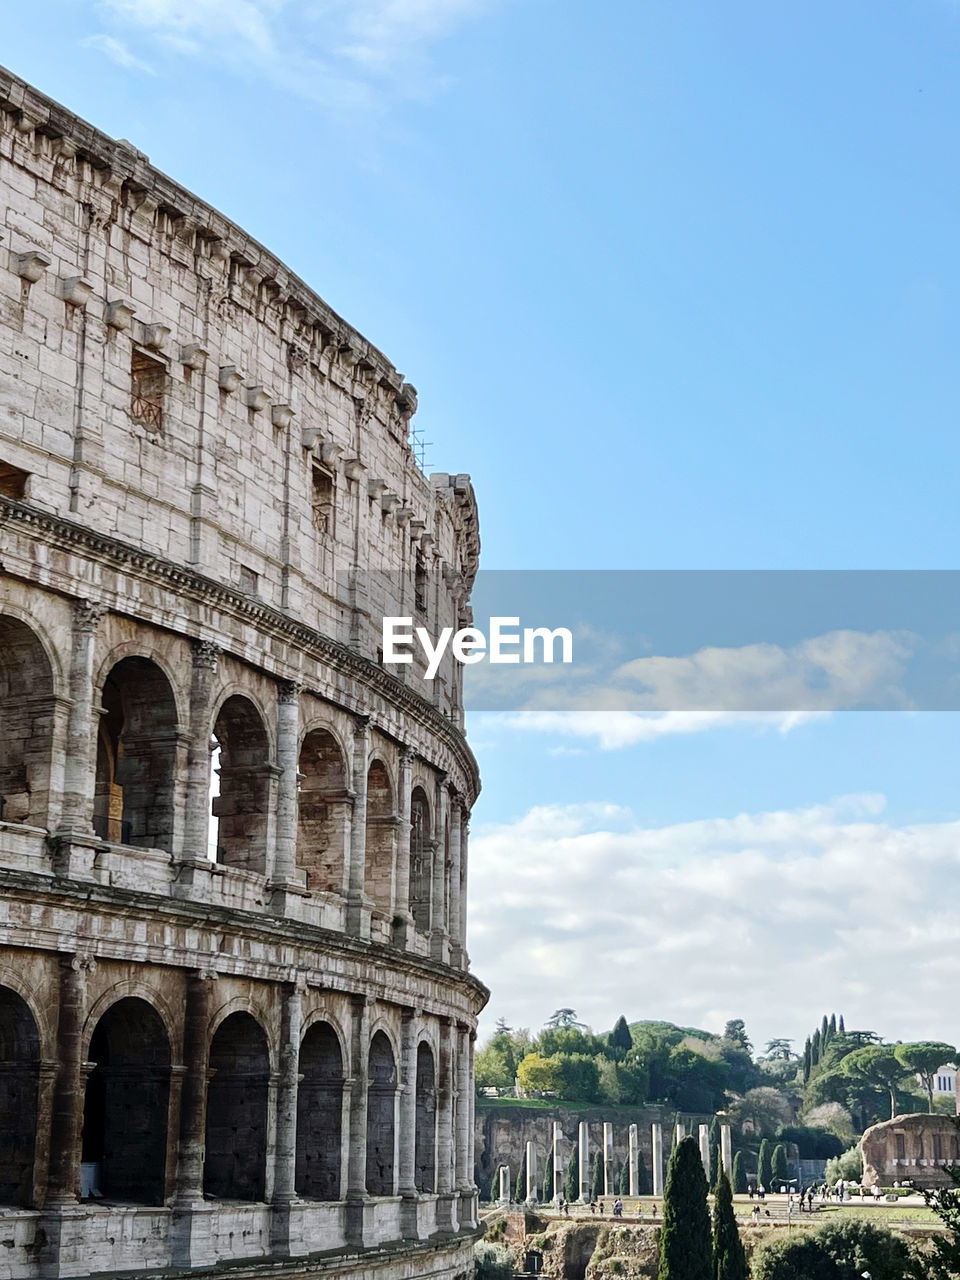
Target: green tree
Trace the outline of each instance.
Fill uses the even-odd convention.
[[[527,1093],[541,1093],[556,1092],[561,1076],[556,1060],[546,1058],[535,1052],[526,1055],[517,1065],[516,1074],[517,1083],[520,1089]]]
[[[739,1047],[748,1053],[752,1052],[753,1046],[747,1035],[745,1028],[745,1023],[743,1019],[731,1019],[726,1022],[722,1038]]]
[[[862,1156],[859,1144],[854,1144],[837,1157],[827,1159],[825,1167],[825,1180],[832,1185],[839,1179],[846,1181],[859,1181],[862,1174]]]
[[[516,1178],[514,1192],[514,1201],[517,1203],[524,1203],[527,1193],[526,1178],[525,1161],[521,1163]]]
[[[837,1020],[835,1014],[831,1014],[828,1030],[829,1030],[829,1035],[831,1039],[837,1034]]]
[[[693,1138],[688,1136],[675,1146],[670,1159],[663,1204],[663,1223],[661,1232],[658,1280],[713,1280],[711,1226],[707,1203],[707,1183],[697,1145]]]
[[[791,1040],[783,1038],[778,1038],[767,1042],[765,1053],[767,1059],[788,1061],[794,1056],[791,1049]]]
[[[937,1214],[946,1229],[946,1235],[936,1235],[931,1242],[933,1256],[926,1260],[930,1280],[951,1280],[960,1273],[960,1166],[946,1166],[945,1170],[953,1185],[949,1187],[923,1191],[927,1206]]]
[[[544,1168],[542,1198],[544,1202],[548,1202],[552,1200],[554,1196],[554,1168],[553,1153],[552,1148],[548,1152]]]
[[[839,1017],[838,1026],[838,1030],[841,1035],[845,1035],[845,1029],[844,1018],[842,1014]]]
[[[714,1115],[709,1128],[709,1145],[710,1161],[709,1180],[711,1187],[715,1187],[721,1168],[721,1124],[719,1116]]]
[[[621,1015],[617,1020],[609,1036],[609,1044],[612,1049],[626,1054],[633,1046],[633,1040],[625,1017]]]
[[[629,1194],[629,1162],[625,1161],[620,1164],[616,1185],[617,1194],[621,1197],[625,1196]]]
[[[809,1081],[812,1065],[812,1054],[810,1037],[807,1037],[804,1048],[802,1072],[803,1083],[805,1084]]]
[[[560,1054],[548,1061],[552,1062],[556,1071],[556,1090],[562,1098],[572,1101],[596,1102],[600,1099],[598,1067],[594,1058],[579,1054]]]
[[[732,1189],[735,1194],[746,1194],[748,1187],[746,1173],[744,1168],[742,1152],[738,1150],[734,1155],[733,1172],[733,1185]]]
[[[927,1094],[930,1112],[934,1110],[933,1093],[934,1077],[940,1067],[957,1060],[957,1047],[943,1042],[914,1042],[895,1046],[894,1055],[903,1067],[911,1073],[918,1075]]]
[[[849,1054],[842,1059],[839,1070],[843,1075],[887,1091],[890,1099],[890,1119],[897,1114],[896,1090],[906,1074],[904,1067],[895,1055],[892,1047],[881,1045],[868,1045]]]
[[[786,1185],[789,1181],[789,1172],[786,1149],[782,1143],[778,1143],[774,1148],[771,1160],[773,1187],[778,1190],[782,1185]]]
[[[773,1181],[771,1157],[772,1153],[771,1145],[768,1139],[764,1138],[760,1144],[758,1160],[758,1184],[762,1184],[768,1190],[772,1188]]]
[[[826,1014],[824,1014],[822,1020],[820,1029],[821,1035],[821,1050],[826,1047],[826,1045],[829,1039],[830,1032],[828,1019]]]
[[[811,1061],[813,1066],[819,1065],[821,1044],[821,1034],[819,1029],[816,1029],[811,1040]]]
[[[913,1262],[909,1243],[886,1228],[860,1218],[849,1217],[827,1222],[816,1229],[793,1236],[769,1235],[753,1257],[753,1280],[853,1280],[867,1270],[874,1280],[900,1280],[904,1276],[918,1274],[912,1270]]]
[[[604,1165],[602,1152],[596,1151],[593,1157],[591,1176],[591,1196],[592,1200],[597,1200],[602,1197],[604,1190]]]
[[[579,1155],[578,1146],[575,1145],[566,1170],[566,1199],[572,1202],[576,1202],[580,1196],[579,1173]]]
[[[580,1028],[584,1028],[585,1024],[578,1022],[576,1016],[576,1011],[569,1008],[562,1008],[557,1010],[547,1019],[546,1026],[554,1029],[575,1027]]]
[[[725,1173],[721,1172],[716,1187],[713,1210],[713,1280],[747,1280],[748,1275],[746,1258],[735,1217],[731,1184]]]

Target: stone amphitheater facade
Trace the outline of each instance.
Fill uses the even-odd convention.
[[[0,71],[0,1237],[0,1277],[65,1276],[230,1264],[236,1276],[466,1277],[477,1227],[473,1142],[473,1056],[476,1019],[488,993],[470,974],[465,946],[468,818],[480,784],[464,735],[459,670],[449,662],[430,686],[412,668],[385,669],[377,654],[383,614],[410,615],[432,629],[466,624],[480,542],[470,477],[422,474],[408,440],[417,394],[388,361],[260,244],[158,171],[130,143],[110,139],[8,73]]]

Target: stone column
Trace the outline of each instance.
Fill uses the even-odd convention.
[[[510,1200],[510,1173],[509,1166],[505,1165],[501,1165],[498,1170],[499,1178],[499,1202],[502,1206],[508,1204]]]
[[[214,642],[193,641],[193,664],[190,697],[190,716],[187,749],[187,769],[184,820],[184,837],[181,861],[187,865],[204,866],[208,863],[208,846],[211,817],[210,778],[212,724],[211,719],[213,698],[215,693],[217,665],[221,650]]]
[[[531,1141],[527,1141],[526,1146],[526,1202],[533,1205],[538,1202],[537,1173],[537,1165],[535,1144]]]
[[[721,1126],[720,1136],[721,1138],[721,1164],[732,1184],[733,1178],[733,1162],[732,1133],[730,1125],[725,1124]]]
[[[367,773],[369,765],[369,717],[358,715],[355,719],[352,771],[352,788],[355,796],[353,818],[351,825],[350,858],[347,879],[347,931],[357,937],[369,938],[371,910],[364,891],[366,856]]]
[[[77,1202],[80,1176],[81,1134],[84,1104],[84,1082],[81,1052],[82,1032],[86,1010],[86,978],[96,967],[96,961],[88,954],[77,953],[62,958],[60,970],[57,1051],[59,1067],[54,1090],[46,1207],[68,1206]]]
[[[401,1212],[401,1233],[404,1239],[419,1239],[418,1208],[418,1195],[415,1185],[417,1038],[417,1033],[420,1011],[415,1009],[405,1009],[402,1016],[401,1051],[401,1074],[399,1130],[398,1193],[402,1197]]]
[[[470,1047],[469,1028],[460,1025],[456,1032],[457,1064],[457,1095],[455,1115],[455,1136],[456,1188],[462,1199],[473,1194],[473,1170],[469,1163],[470,1143],[470,1101],[473,1091],[470,1075]]]
[[[467,924],[467,904],[468,853],[469,833],[469,813],[465,807],[461,810],[460,835],[460,867],[461,873],[460,896],[460,968],[469,969],[469,961],[466,944]]]
[[[296,882],[296,855],[298,812],[299,698],[302,686],[294,681],[281,681],[278,690],[276,735],[277,743],[277,764],[280,771],[277,787],[275,842],[272,861],[268,858],[268,872],[274,892],[272,907],[283,914],[287,906],[287,894],[291,888],[299,887]]]
[[[559,1200],[561,1191],[562,1179],[560,1160],[560,1154],[562,1135],[562,1127],[560,1123],[555,1121],[553,1124],[552,1145],[553,1186],[549,1188],[544,1187],[544,1197],[550,1199],[555,1202]]]
[[[345,1202],[346,1233],[349,1243],[362,1247],[364,1242],[364,1207],[367,1199],[366,1184],[366,1138],[369,1031],[370,1018],[368,998],[364,995],[355,995],[352,1009],[349,1091],[348,1168]]]
[[[475,1053],[476,1031],[471,1029],[468,1036],[467,1092],[468,1102],[467,1137],[467,1154],[466,1161],[469,1192],[461,1199],[461,1226],[472,1228],[477,1226],[479,1219],[479,1195],[475,1183],[476,1158],[475,1153],[476,1126],[475,1107],[476,1098],[475,1083]]]
[[[414,753],[409,747],[402,747],[398,754],[398,787],[397,808],[398,818],[395,875],[395,909],[394,942],[398,947],[405,948],[413,930],[413,919],[410,909],[410,830],[411,770]]]
[[[673,1138],[674,1140],[674,1146],[677,1146],[683,1139],[686,1135],[685,1125],[681,1122],[677,1122],[675,1126]]]
[[[437,816],[433,846],[432,898],[431,913],[431,956],[436,960],[446,964],[449,959],[449,939],[446,916],[446,874],[448,833],[447,790],[441,778],[438,794]]]
[[[639,1137],[637,1124],[633,1123],[629,1127],[629,1145],[628,1160],[629,1182],[629,1194],[632,1198],[640,1195],[639,1180]]]
[[[578,1129],[578,1150],[580,1194],[579,1198],[582,1203],[589,1203],[591,1196],[589,1160],[589,1128],[587,1122],[580,1122]]]
[[[454,1209],[453,1167],[451,1157],[453,1138],[454,1091],[454,1047],[455,1025],[451,1020],[442,1020],[440,1032],[439,1081],[437,1115],[437,1149],[438,1153],[437,1170],[437,1224],[439,1229],[454,1230],[457,1226],[457,1218]]]
[[[705,1124],[700,1124],[698,1128],[698,1135],[700,1154],[706,1177],[709,1185],[711,1185],[711,1170],[710,1151],[709,1126]]]
[[[188,976],[184,1009],[184,1073],[182,1083],[175,1195],[170,1228],[171,1259],[174,1265],[186,1267],[204,1265],[215,1261],[216,1253],[207,1227],[214,1209],[212,1202],[204,1202],[203,1183],[205,1153],[207,1088],[209,1076],[209,1029],[216,976],[212,971],[199,970]]]
[[[450,963],[456,967],[462,967],[463,951],[461,931],[461,919],[462,909],[460,885],[461,867],[461,818],[462,804],[457,796],[451,795],[449,805],[449,839],[450,861],[449,910],[448,929],[449,933]]]
[[[656,1122],[651,1125],[652,1153],[652,1175],[653,1195],[658,1196],[663,1195],[663,1144],[662,1123]]]
[[[273,1205],[271,1242],[274,1250],[286,1253],[290,1247],[290,1206],[296,1196],[297,1116],[300,1075],[300,1049],[303,1017],[302,1009],[305,984],[294,982],[284,988],[281,1018],[281,1038],[280,1067],[277,1089],[275,1158],[272,1201]]]
[[[615,1193],[613,1173],[613,1128],[612,1123],[604,1122],[603,1127],[603,1167],[604,1195],[608,1197]]]
[[[93,661],[98,621],[105,611],[105,607],[84,598],[73,603],[69,676],[69,693],[72,704],[68,713],[63,781],[63,803],[59,834],[68,841],[71,837],[90,838],[94,835],[92,824],[94,795],[93,775],[95,718],[94,711]]]

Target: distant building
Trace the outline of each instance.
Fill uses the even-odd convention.
[[[953,1064],[949,1064],[940,1067],[933,1078],[933,1091],[934,1097],[956,1097],[956,1087],[957,1067]]]

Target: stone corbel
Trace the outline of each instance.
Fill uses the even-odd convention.
[[[432,551],[435,544],[435,539],[433,535],[428,533],[426,533],[421,536],[420,543],[422,551],[426,554],[428,554]]]
[[[403,382],[396,398],[396,404],[402,418],[408,419],[415,414],[418,404],[418,397],[416,389],[411,383]]]
[[[162,351],[171,333],[171,327],[160,323],[152,323],[143,325],[143,339],[144,345],[153,350]]]
[[[77,145],[74,139],[64,136],[53,139],[53,145],[54,153],[60,158],[68,160],[75,159],[77,152]]]
[[[22,135],[34,134],[42,122],[39,118],[33,116],[26,112],[21,110],[17,114],[14,126],[16,132]]]
[[[203,370],[209,352],[200,342],[191,342],[180,347],[180,360],[183,366],[195,370]]]
[[[236,366],[221,366],[219,371],[218,382],[220,389],[229,394],[236,392],[243,382],[243,374]]]
[[[256,385],[246,389],[244,396],[244,402],[249,409],[255,413],[261,412],[270,402],[270,396],[261,385]]]
[[[380,478],[374,478],[368,481],[367,490],[369,498],[374,501],[378,501],[388,488],[387,482]]]
[[[59,297],[67,304],[78,309],[85,309],[93,295],[93,285],[81,275],[59,279],[57,290]]]
[[[14,255],[14,269],[17,275],[30,284],[35,283],[41,278],[45,270],[51,265],[52,259],[45,254],[37,250],[28,250]]]
[[[301,432],[301,445],[304,449],[313,450],[317,443],[322,438],[322,432],[319,427],[311,426],[303,426]]]
[[[331,441],[323,441],[320,446],[320,454],[322,462],[331,467],[336,464],[337,459],[343,450],[341,446]]]
[[[386,515],[391,515],[401,502],[399,495],[393,492],[386,492],[382,494],[380,502],[381,508]]]
[[[109,327],[121,332],[130,331],[136,310],[134,303],[128,298],[123,297],[108,301],[105,314],[105,321]]]
[[[271,421],[273,426],[279,429],[287,429],[295,416],[295,411],[291,405],[284,403],[273,404],[271,411]]]
[[[395,512],[395,518],[397,523],[400,527],[404,527],[409,524],[412,519],[414,512],[411,507],[402,506]]]
[[[345,459],[344,466],[344,473],[347,479],[353,481],[359,481],[362,477],[365,467],[358,459],[354,458]]]
[[[410,536],[412,541],[419,541],[427,526],[424,521],[417,519],[410,521],[409,530]]]

